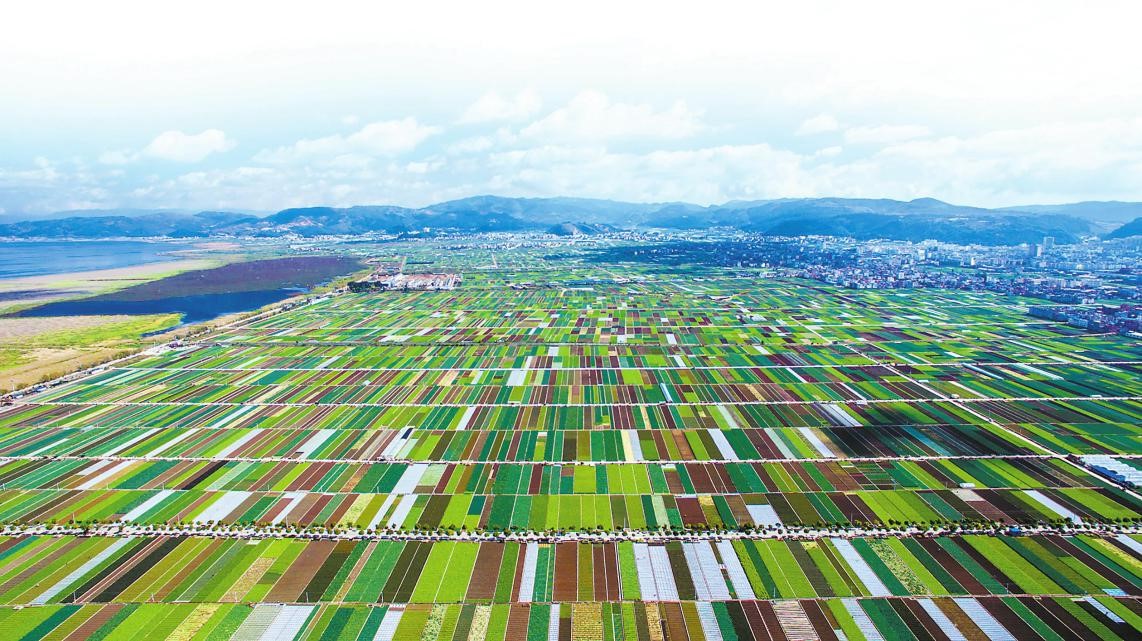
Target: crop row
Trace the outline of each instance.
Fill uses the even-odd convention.
[[[215,491],[206,489],[106,490],[96,486],[67,490],[0,490],[0,522],[28,524],[125,521],[140,524],[249,524],[312,527],[341,526],[361,530],[404,529],[533,530],[537,531],[634,530],[776,527],[781,525],[824,526],[923,524],[1003,523],[1132,522],[1140,517],[1135,497],[1119,489],[986,490],[976,489],[785,493],[705,494],[486,495],[480,494],[414,494],[414,485],[423,481],[423,470],[411,470],[416,478],[398,480],[398,493],[391,494],[311,492]],[[197,485],[197,476],[187,476],[170,486]]]
[[[1130,396],[1137,391],[1132,382],[1142,372],[1132,365],[1107,366],[1073,365],[995,365],[947,366],[781,367],[691,368],[679,357],[668,368],[592,367],[568,370],[558,356],[518,357],[515,367],[491,369],[482,367],[435,369],[331,369],[323,363],[312,369],[203,369],[127,367],[97,374],[63,390],[38,396],[39,402],[175,402],[183,398],[166,394],[139,395],[144,390],[195,388],[206,394],[226,387],[238,393],[235,399],[256,398],[260,402],[275,402],[289,397],[267,394],[269,386],[287,386],[322,398],[332,395],[349,402],[369,403],[391,397],[410,403],[429,394],[446,403],[479,403],[486,399],[510,398],[516,391],[523,392],[523,402],[544,394],[559,402],[606,402],[609,396],[624,402],[654,403],[676,401],[737,403],[741,402],[850,401],[931,398],[935,396],[973,398],[1021,398],[1025,397]]]
[[[785,492],[789,493],[900,489],[952,489],[964,486],[1019,489],[1109,487],[1106,482],[1067,462],[1051,458],[885,460],[654,464],[630,463],[587,465],[489,463],[437,463],[425,464],[374,462],[223,461],[178,459],[173,455],[162,460],[67,459],[61,460],[30,458],[0,462],[0,489],[187,489],[377,493],[391,493],[401,488],[412,493],[553,495],[558,494],[665,494]]]
[[[844,296],[812,290],[800,281],[766,279],[766,288],[743,286],[743,279],[707,279],[699,290],[694,283],[659,281],[650,286],[621,283],[598,283],[587,289],[555,287],[522,290],[482,287],[475,272],[466,276],[461,290],[366,293],[350,298],[335,299],[302,310],[291,323],[273,317],[256,322],[252,327],[290,328],[321,324],[340,328],[358,325],[406,325],[421,322],[453,325],[457,318],[475,325],[489,326],[506,321],[576,325],[581,320],[589,324],[606,323],[611,318],[627,323],[650,322],[663,325],[674,323],[710,324],[723,319],[735,319],[741,307],[765,307],[766,320],[779,324],[813,324],[888,325],[905,317],[919,327],[937,325],[959,317],[978,323],[990,322],[1000,325],[1029,320],[1008,299],[992,294],[950,296],[947,292],[915,291],[906,296],[883,297],[883,292],[849,291]],[[712,299],[719,294],[734,294],[734,301]],[[312,319],[325,320],[330,313],[335,314],[334,322],[322,323]],[[401,307],[388,304],[399,295]],[[427,315],[425,309],[449,311]],[[561,314],[553,318],[547,310]]]
[[[1108,425],[1114,434],[1121,433],[1134,450],[1142,450],[1142,401],[1098,399],[1017,401],[1013,400],[974,401],[969,405],[953,401],[850,403],[790,403],[556,404],[542,403],[522,406],[511,402],[473,405],[422,404],[402,405],[383,404],[349,405],[324,400],[239,402],[226,396],[224,387],[212,392],[190,388],[176,393],[189,395],[222,394],[218,399],[161,402],[116,401],[109,404],[20,404],[0,409],[0,428],[29,426],[144,427],[284,427],[326,429],[407,429],[466,431],[626,430],[647,429],[658,431],[683,429],[764,430],[764,435],[777,428],[832,430],[829,434],[852,433],[845,428],[872,427],[858,432],[858,441],[893,433],[893,429],[951,426],[958,432],[962,426],[1073,424],[1092,426],[1090,444],[1115,450],[1114,444],[1099,440],[1099,425]],[[801,457],[869,456],[868,450],[846,449],[846,442],[820,448],[811,441],[800,444]],[[928,448],[929,455],[1009,454],[1021,444],[1013,440],[998,450],[973,452]],[[302,390],[268,388],[274,394],[302,394]],[[739,453],[739,458],[756,458],[747,451]],[[925,449],[923,439],[913,449]]]
[[[907,342],[869,342],[851,345],[788,345],[777,350],[751,345],[713,343],[702,345],[573,345],[532,343],[512,345],[496,344],[459,344],[409,345],[403,344],[353,345],[321,344],[289,345],[231,341],[204,343],[169,354],[143,357],[126,366],[146,369],[263,370],[438,370],[513,369],[522,367],[527,358],[549,358],[566,369],[671,368],[836,368],[844,368],[845,376],[855,367],[882,367],[877,363],[901,363],[919,367],[941,365],[962,368],[983,363],[1012,364],[1026,362],[1077,365],[1097,371],[1091,364],[1106,361],[1142,361],[1142,350],[1132,343],[1105,336],[1084,334],[1051,340],[1020,335],[1019,340]]]
[[[200,537],[32,537],[0,539],[0,603],[8,605],[161,601],[166,602],[225,602],[476,603],[628,601],[710,601],[801,598],[996,595],[1075,595],[1139,597],[1142,593],[1142,566],[1137,555],[1140,544],[1130,537],[1062,536],[999,537],[978,535],[917,538],[788,540],[760,539],[678,541],[662,544],[625,541],[610,543],[538,543],[532,542],[252,540]]]
[[[798,317],[770,309],[752,311],[746,316],[738,304],[704,301],[695,296],[657,302],[658,306],[634,310],[625,306],[620,290],[601,290],[575,310],[576,295],[556,305],[514,294],[494,303],[495,295],[473,291],[468,296],[483,296],[484,300],[471,302],[483,306],[502,305],[502,311],[460,308],[434,316],[421,310],[458,304],[457,296],[444,293],[415,293],[375,297],[378,308],[355,310],[318,303],[289,320],[273,319],[230,330],[222,337],[246,339],[255,336],[271,342],[293,342],[306,339],[337,337],[344,340],[379,340],[396,334],[413,344],[431,342],[435,336],[455,341],[481,336],[538,336],[546,342],[576,342],[566,337],[626,335],[634,342],[660,344],[668,334],[679,344],[717,342],[717,337],[740,336],[752,340],[778,342],[802,342],[803,337],[833,341],[872,340],[930,340],[942,337],[998,338],[1011,333],[1045,337],[1065,335],[1075,329],[1047,321],[1019,316],[1014,306],[986,308],[993,312],[983,317],[964,312],[975,308],[953,309],[945,318],[924,324],[894,321],[890,314],[843,317],[826,313]],[[423,334],[405,333],[406,328],[425,330]],[[428,305],[409,314],[408,306]],[[834,311],[848,311],[834,304]]]
[[[188,641],[226,640],[247,641],[269,638],[284,641],[322,641],[328,639],[363,641],[757,641],[815,638],[831,641],[1018,638],[1030,641],[1076,639],[1109,641],[1133,639],[1140,623],[1134,601],[1109,597],[1061,598],[1000,597],[967,598],[865,599],[651,603],[480,604],[396,605],[389,606],[260,604],[252,606],[225,603],[70,605],[0,611],[0,623],[12,641],[100,638],[109,641],[163,640]]]
[[[927,426],[862,428],[777,428],[722,430],[695,429],[585,430],[560,429],[516,431],[490,430],[369,429],[365,420],[359,428],[342,422],[355,417],[334,407],[319,413],[310,408],[182,407],[163,413],[153,408],[50,406],[20,406],[17,428],[0,428],[0,456],[111,456],[213,458],[289,458],[299,460],[557,462],[754,461],[762,460],[921,457],[1005,456],[1036,454],[1006,431],[992,426]],[[1129,424],[1067,425],[1023,424],[1009,428],[1062,451],[1095,454],[1137,452],[1142,426]],[[338,424],[340,428],[305,428],[294,419],[301,417],[309,422]],[[152,416],[166,427],[146,426]],[[239,427],[252,422],[261,427]]]
[[[426,345],[441,343],[480,343],[487,342],[508,344],[553,343],[582,345],[603,344],[625,344],[642,346],[698,345],[733,340],[779,350],[787,345],[863,341],[889,342],[894,341],[929,342],[943,340],[969,342],[1003,339],[1011,334],[991,327],[952,324],[942,327],[925,329],[915,328],[886,330],[879,326],[856,327],[840,325],[821,325],[803,326],[734,323],[713,327],[699,324],[664,327],[649,325],[628,327],[617,324],[574,327],[509,326],[505,327],[424,327],[412,326],[335,329],[328,328],[268,329],[259,330],[247,328],[236,330],[215,340],[286,345],[327,344],[359,344],[368,345],[388,343]],[[1044,329],[1042,338],[1056,338],[1059,332],[1056,324],[1044,321],[1038,324]],[[1037,335],[1022,327],[1019,336]]]

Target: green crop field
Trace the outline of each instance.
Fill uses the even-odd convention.
[[[398,641],[743,641],[753,639],[1135,639],[1142,628],[1142,498],[1105,472],[1142,467],[1142,344],[1130,337],[1090,333],[1027,315],[1028,300],[984,292],[846,289],[749,270],[597,262],[587,250],[524,242],[492,249],[445,239],[353,246],[352,251],[422,271],[458,273],[462,282],[453,290],[341,292],[211,333],[194,342],[140,355],[0,406],[0,628],[3,639],[348,639]]]

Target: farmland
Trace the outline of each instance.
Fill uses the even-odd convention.
[[[395,262],[464,276],[456,290],[341,293],[210,333],[197,342],[131,358],[0,408],[0,624],[12,639],[147,638],[214,639],[378,639],[382,641],[732,641],[754,639],[1130,639],[1142,628],[1142,499],[1092,465],[1138,470],[1142,447],[1142,344],[1128,337],[1090,333],[1025,314],[1029,300],[985,292],[926,290],[862,291],[732,269],[603,263],[522,243],[509,250],[420,241],[355,248]]]

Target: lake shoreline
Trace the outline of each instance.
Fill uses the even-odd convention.
[[[87,316],[116,314],[143,315],[176,313],[182,315],[185,324],[208,321],[223,315],[248,311],[304,293],[327,282],[361,270],[363,266],[357,259],[340,256],[290,256],[233,262],[203,270],[187,271],[94,296],[55,301],[22,308],[7,315],[17,317]]]
[[[186,272],[209,269],[245,259],[247,254],[239,245],[208,243],[167,243],[157,248],[163,255],[162,260],[102,269],[85,269],[0,278],[0,389],[23,388],[66,373],[92,366],[141,349],[152,343],[168,340],[186,326],[179,315],[161,314],[125,316],[102,313],[78,316],[22,317],[13,316],[21,311],[46,304],[102,295]]]

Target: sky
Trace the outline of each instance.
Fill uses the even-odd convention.
[[[46,1],[8,6],[0,31],[0,217],[11,219],[63,210],[102,208],[228,209],[266,211],[309,205],[394,204],[416,206],[477,194],[596,197],[645,202],[685,201],[708,205],[732,200],[827,196],[938,199],[981,206],[1142,198],[1142,3],[1128,1],[784,2],[445,2],[384,3],[201,0],[195,3]]]

